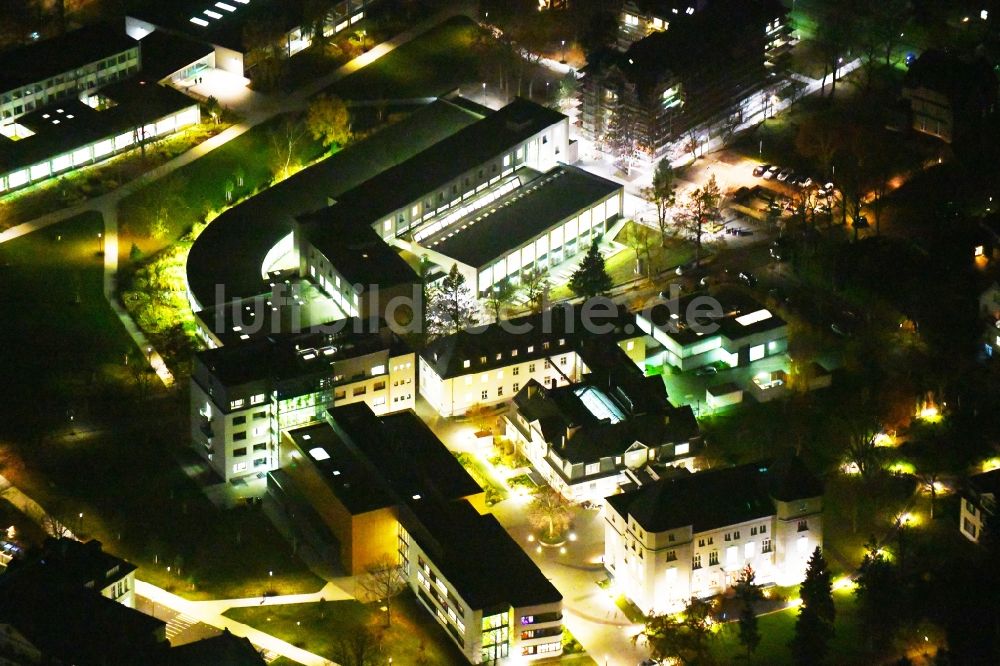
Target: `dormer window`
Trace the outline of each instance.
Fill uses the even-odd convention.
[[[463,361],[463,368],[469,368],[471,365],[471,361],[467,359]]]
[[[487,362],[487,357],[485,356],[481,356],[480,359],[480,364],[486,364]]]

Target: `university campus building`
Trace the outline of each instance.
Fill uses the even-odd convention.
[[[959,521],[960,532],[968,539],[975,543],[979,543],[988,520],[992,517],[996,509],[997,498],[1000,493],[1000,468],[970,476],[961,493],[961,507]]]
[[[693,597],[702,598],[722,593],[736,582],[743,567],[752,566],[759,584],[794,585],[803,579],[808,560],[816,546],[822,546],[822,485],[797,457],[693,473],[682,471],[642,485],[636,489],[608,497],[605,506],[605,565],[617,589],[647,614],[675,611]]]
[[[582,326],[582,308],[567,306],[478,328],[474,331],[462,331],[433,340],[419,355],[419,392],[442,417],[462,416],[474,405],[490,406],[508,402],[532,380],[546,387],[555,387],[578,383],[586,370],[586,364],[580,354],[584,341],[594,336]],[[635,317],[622,309],[612,306],[611,311],[595,316],[595,321],[609,328],[598,336],[605,343],[620,346],[636,366],[646,361],[644,335],[636,326]]]
[[[191,435],[194,448],[207,460],[211,468],[226,482],[249,475],[259,475],[277,468],[279,461],[279,438],[282,430],[323,420],[327,408],[364,401],[377,414],[412,409],[416,394],[416,355],[387,328],[363,329],[368,323],[349,319],[295,334],[265,334],[195,354],[191,378]]]
[[[143,79],[140,73],[144,62],[140,44],[110,24],[97,24],[0,54],[0,163],[0,195],[100,161],[200,122],[200,112],[197,102],[176,91]]]
[[[636,42],[655,32],[660,32],[668,30],[672,22],[681,16],[690,15],[705,8],[710,0],[625,0],[619,18],[619,31],[618,48],[623,51]]]
[[[532,379],[514,397],[511,408],[503,417],[506,437],[514,442],[548,484],[569,500],[600,502],[605,497],[633,484],[633,474],[651,464],[693,467],[694,458],[701,450],[701,439],[697,423],[690,406],[674,407],[669,403],[662,379],[658,376],[646,377],[620,347],[591,340],[580,346],[579,356],[584,366],[584,373],[578,382],[549,388]]]
[[[492,515],[485,513],[484,493],[450,452],[412,411],[378,417],[364,404],[328,409],[326,422],[288,431],[282,441],[282,466],[268,475],[269,490],[301,533],[320,552],[337,557],[349,575],[362,573],[368,564],[387,561],[400,564],[409,585],[424,608],[434,616],[471,664],[499,663],[557,656],[562,652],[562,597]]]

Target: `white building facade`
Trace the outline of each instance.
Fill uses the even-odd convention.
[[[822,487],[795,461],[791,470],[769,470],[765,463],[699,473],[682,478],[664,479],[623,494],[608,498],[605,510],[605,565],[617,589],[646,613],[673,612],[683,607],[689,599],[716,596],[735,584],[745,566],[753,567],[758,584],[793,585],[803,580],[808,560],[815,548],[822,546]],[[794,497],[801,493],[783,494],[784,479],[772,478],[781,474],[792,474],[807,478],[801,485],[813,496]],[[663,519],[668,513],[676,514],[677,503],[690,503],[691,520]],[[721,499],[717,493],[729,493],[732,497]],[[783,500],[776,499],[768,492],[781,495]],[[651,506],[647,501],[658,493]]]

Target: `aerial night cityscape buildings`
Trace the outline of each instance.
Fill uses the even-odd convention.
[[[614,666],[693,664],[1000,664],[1000,262],[999,15],[994,0],[120,0],[7,0],[0,10],[0,368],[10,388],[0,406],[0,659],[3,664],[178,665],[288,663],[351,666],[563,663]]]

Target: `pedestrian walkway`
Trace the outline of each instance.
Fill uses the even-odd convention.
[[[117,210],[122,200],[140,189],[187,165],[244,134],[251,129],[283,113],[305,110],[310,98],[342,79],[370,64],[446,20],[459,15],[473,16],[476,9],[474,3],[460,2],[450,6],[352,60],[327,75],[317,78],[292,93],[277,100],[257,94],[252,97],[258,103],[247,111],[245,120],[232,126],[176,157],[111,192],[74,206],[50,213],[0,232],[0,244],[7,242],[90,211],[100,211],[104,218],[104,291],[106,298],[135,344],[166,387],[173,386],[174,379],[162,358],[118,301],[116,284],[118,263]]]
[[[201,622],[220,629],[227,629],[234,635],[247,638],[258,648],[308,666],[337,666],[333,661],[302,649],[257,629],[223,616],[224,609],[218,610],[224,602],[198,602],[188,600],[149,583],[136,579],[135,594],[154,603],[177,612],[193,624]],[[297,597],[302,595],[289,595]]]

